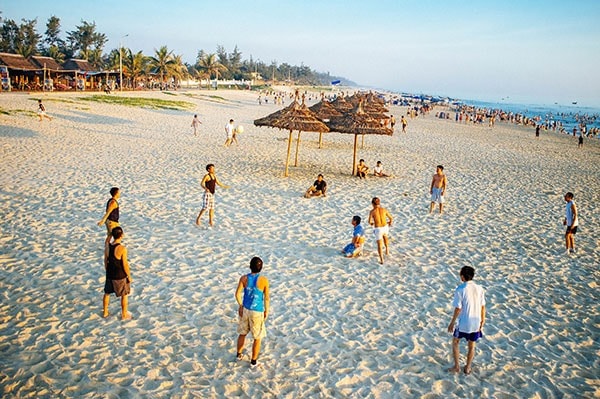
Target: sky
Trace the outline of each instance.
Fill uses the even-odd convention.
[[[362,86],[410,93],[448,96],[453,98],[528,104],[570,104],[574,101],[583,106],[600,107],[600,0],[536,0],[473,1],[439,0],[270,0],[236,1],[172,0],[166,1],[104,0],[100,2],[63,0],[0,0],[1,18],[16,20],[37,18],[38,33],[44,33],[48,19],[54,15],[60,18],[63,36],[84,21],[97,24],[97,31],[107,35],[106,53],[122,44],[133,51],[153,56],[155,49],[165,45],[189,63],[194,63],[199,49],[213,54],[220,44],[230,53],[237,45],[243,58],[308,66],[314,70],[344,77]]]

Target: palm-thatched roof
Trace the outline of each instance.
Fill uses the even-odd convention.
[[[304,103],[299,104],[296,99],[287,107],[260,119],[254,121],[254,126],[262,126],[273,127],[281,129],[302,131],[307,132],[328,132],[329,128],[311,111],[306,107]]]
[[[0,64],[8,67],[9,69],[25,71],[34,71],[39,69],[23,56],[19,54],[4,53],[0,53]]]
[[[86,60],[78,59],[69,59],[62,65],[65,70],[75,70],[82,71],[86,72],[95,71],[95,67],[94,69],[91,64]]]
[[[323,100],[308,108],[320,119],[323,120],[328,120],[332,118],[341,116],[343,114],[335,108],[332,104],[327,101]]]
[[[47,68],[45,69],[56,71],[63,70],[63,68],[54,58],[45,56],[31,56],[30,59],[31,63],[39,69]]]

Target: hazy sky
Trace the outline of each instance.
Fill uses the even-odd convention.
[[[199,49],[214,53],[219,43],[230,53],[237,44],[244,57],[299,65],[303,63],[316,70],[342,76],[365,86],[418,93],[445,95],[458,98],[497,101],[507,97],[512,102],[533,102],[541,104],[569,104],[576,100],[581,105],[600,106],[600,0],[542,1],[520,0],[487,1],[369,0],[315,0],[195,1],[189,0],[147,1],[105,0],[96,2],[77,0],[0,0],[1,17],[16,20],[38,18],[38,33],[44,34],[48,17],[55,15],[60,18],[63,33],[73,30],[82,20],[96,23],[98,31],[108,36],[105,52],[118,47],[121,40],[125,47],[150,55],[163,44],[183,57],[184,61],[194,63]]]

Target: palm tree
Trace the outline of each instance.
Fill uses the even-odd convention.
[[[150,58],[150,63],[153,68],[155,73],[159,73],[160,77],[161,84],[164,83],[164,79],[165,75],[169,75],[171,73],[174,62],[173,58],[173,52],[168,50],[167,46],[163,46],[157,50],[155,48],[155,56]]]
[[[214,73],[216,79],[218,80],[219,72],[227,70],[227,68],[219,62],[217,61],[216,54],[212,53],[213,54],[205,54],[203,58],[199,60],[198,69],[208,74],[209,80]]]
[[[143,55],[142,50],[134,54],[130,52],[124,62],[127,64],[128,71],[130,72],[130,77],[132,80],[134,88],[138,87],[137,86],[137,82],[140,77],[144,76],[148,73],[149,67],[149,58]]]
[[[173,56],[173,63],[171,67],[171,76],[173,76],[175,80],[175,87],[177,87],[178,82],[183,79],[188,75],[186,67],[182,59],[182,55]]]

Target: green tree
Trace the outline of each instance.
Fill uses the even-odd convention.
[[[19,27],[17,34],[15,46],[15,52],[27,58],[33,55],[37,54],[37,50],[41,35],[38,34],[36,30],[37,19],[29,20],[22,19],[22,23]]]
[[[92,56],[96,62],[98,57],[97,51],[101,53],[104,46],[107,41],[106,35],[96,31],[96,24],[82,21],[82,25],[76,26],[76,29],[67,33],[67,40],[73,52],[74,53],[78,51],[78,56],[83,59],[89,60]]]
[[[210,80],[214,74],[216,80],[219,78],[219,73],[228,69],[218,61],[216,54],[212,54],[205,54],[204,58],[200,61],[199,65],[199,69],[207,74]]]
[[[129,51],[126,63],[129,74],[128,75],[132,81],[135,89],[140,79],[148,74],[149,68],[149,57],[144,56],[141,50],[133,55],[131,51]]]
[[[0,51],[10,53],[16,53],[16,46],[19,29],[19,27],[14,20],[8,19],[4,19],[2,25],[0,29]]]
[[[150,58],[150,64],[154,71],[152,72],[159,74],[160,78],[160,82],[163,83],[166,75],[168,77],[171,73],[172,69],[174,65],[174,61],[173,52],[168,50],[167,46],[163,46],[160,48],[155,50],[155,56]]]

